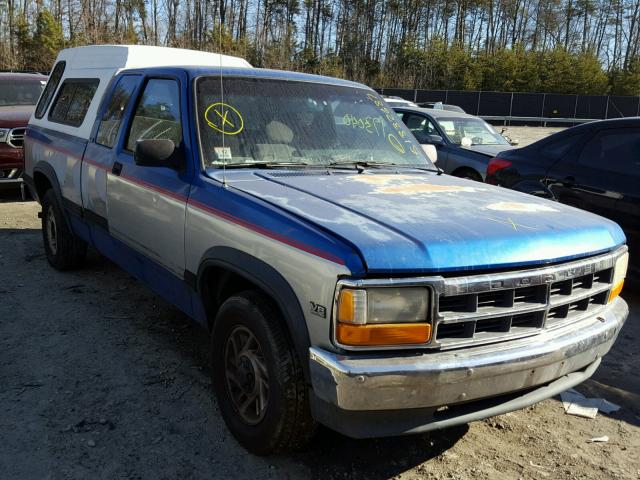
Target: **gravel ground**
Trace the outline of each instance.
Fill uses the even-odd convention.
[[[462,427],[425,435],[391,439],[355,441],[323,429],[305,452],[262,459],[246,453],[227,431],[212,397],[208,374],[206,334],[189,319],[104,258],[92,252],[84,269],[62,274],[49,267],[43,253],[37,205],[0,193],[0,412],[0,478],[57,479],[106,478],[176,479],[195,478],[388,479],[613,479],[640,478],[640,293],[626,291],[632,313],[615,346],[594,377],[577,389],[586,394],[605,397],[623,407],[612,415],[600,414],[593,420],[566,415],[559,399],[551,399],[527,409]],[[608,443],[587,443],[590,438],[608,435]]]

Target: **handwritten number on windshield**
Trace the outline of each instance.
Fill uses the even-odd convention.
[[[414,143],[408,138],[405,131],[398,122],[398,116],[392,111],[378,98],[372,94],[367,94],[368,97],[378,109],[382,113],[383,113],[395,131],[394,133],[390,133],[387,135],[387,139],[391,146],[397,151],[402,154],[406,154],[406,149],[403,143],[410,145],[409,151],[416,156],[420,156],[420,154]]]

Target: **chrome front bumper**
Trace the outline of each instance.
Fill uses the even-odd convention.
[[[310,370],[314,393],[320,401],[344,411],[384,411],[449,406],[502,395],[547,384],[595,363],[609,351],[628,315],[628,306],[621,298],[617,298],[601,310],[563,328],[545,331],[531,337],[499,343],[449,351],[422,352],[401,355],[397,353],[348,355],[335,354],[315,347],[310,347]],[[581,382],[593,373],[596,367],[587,369],[588,375],[579,377]],[[505,413],[498,410],[493,414]]]

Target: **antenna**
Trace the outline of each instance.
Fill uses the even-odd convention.
[[[221,113],[223,118],[225,115],[224,92],[223,84],[222,63],[222,48],[223,42],[222,38],[223,30],[222,26],[224,17],[223,12],[224,6],[223,1],[220,1],[219,20],[219,70],[220,82],[221,104]],[[222,147],[223,177],[223,187],[227,187],[226,178],[226,162],[227,158],[225,146],[225,126],[223,122],[221,130],[222,132]]]

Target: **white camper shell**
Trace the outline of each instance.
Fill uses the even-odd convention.
[[[61,85],[68,79],[95,79],[98,85],[81,125],[68,125],[56,123],[54,130],[88,140],[101,101],[110,81],[115,75],[124,70],[152,67],[193,66],[213,66],[251,68],[250,64],[242,58],[194,50],[150,46],[128,45],[98,45],[64,49],[58,55],[55,65],[65,61],[63,76],[58,82],[45,110],[38,115],[38,109],[31,117],[30,124],[47,128],[52,126],[48,116]]]

